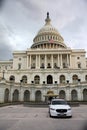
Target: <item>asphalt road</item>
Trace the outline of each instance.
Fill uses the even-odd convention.
[[[73,117],[71,118],[50,118],[48,112],[48,108],[37,108],[29,107],[25,107],[21,105],[14,105],[16,106],[11,106],[1,107],[0,110],[0,130],[87,130],[87,105],[83,105],[78,107],[73,107],[72,109],[73,113]]]

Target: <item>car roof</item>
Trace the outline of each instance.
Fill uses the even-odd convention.
[[[58,99],[52,99],[52,101],[66,101],[64,99],[60,99],[56,98]]]

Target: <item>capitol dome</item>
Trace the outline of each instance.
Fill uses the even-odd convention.
[[[51,25],[51,20],[49,16],[49,14],[47,11],[47,18],[45,20],[46,23],[45,24],[38,32],[33,41],[34,42],[32,46],[30,47],[33,48],[39,48],[46,49],[44,48],[48,49],[51,48],[49,49],[58,48],[67,48],[65,44],[64,43],[64,39],[63,38],[59,33],[56,28]]]

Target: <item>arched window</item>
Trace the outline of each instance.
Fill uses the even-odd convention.
[[[15,82],[15,76],[11,75],[9,79],[11,82]]]
[[[4,98],[4,102],[9,102],[9,89],[7,88],[5,89]]]
[[[41,95],[42,95],[40,90],[37,90],[35,94],[35,101],[41,101]]]
[[[27,76],[25,74],[22,78],[22,82],[25,83],[27,83]]]
[[[65,83],[65,77],[66,76],[62,75],[60,77],[60,83]]]
[[[61,90],[59,93],[59,98],[64,99],[66,98],[66,95],[64,90]]]
[[[73,78],[72,76],[73,83],[78,83],[78,76],[77,75],[73,75]]]
[[[34,83],[36,84],[40,84],[40,78],[37,74],[34,78]]]
[[[14,90],[13,95],[13,102],[15,102],[19,101],[19,92],[16,88],[16,90]]]
[[[71,100],[75,101],[78,100],[77,90],[76,92],[76,90],[72,90],[71,93]]]
[[[87,101],[87,89],[84,89],[83,92],[83,100],[86,101]]]
[[[53,77],[50,75],[48,75],[47,78],[47,84],[53,84]]]
[[[25,90],[24,95],[24,100],[25,102],[30,101],[30,94],[29,90]]]

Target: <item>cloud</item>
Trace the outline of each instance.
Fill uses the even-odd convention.
[[[7,60],[9,57],[9,59],[12,58],[12,54],[11,54],[13,49],[12,48],[12,47],[9,40],[8,34],[6,28],[2,25],[4,24],[0,24],[0,60]],[[1,18],[0,20],[1,22]]]
[[[86,44],[87,38],[86,39],[87,29],[87,20],[86,16],[87,8],[86,0],[80,1],[82,0],[54,0],[56,1],[50,0],[4,0],[3,6],[1,7],[3,7],[0,14],[3,22],[2,22],[6,32],[5,39],[9,39],[7,40],[5,40],[3,45],[0,44],[1,47],[2,45],[2,49],[6,47],[7,48],[8,48],[10,53],[14,50],[21,50],[29,48],[33,43],[33,39],[41,27],[44,25],[47,11],[51,12],[50,13],[50,18],[52,19],[52,23],[58,30],[65,40],[65,43],[67,43],[67,45],[73,48],[84,48],[87,50]],[[3,59],[5,59],[4,55],[3,54]],[[9,54],[8,57],[9,59]]]
[[[12,50],[11,46],[5,43],[1,43],[0,41],[0,60],[8,60],[12,58]]]
[[[6,0],[0,0],[0,9],[2,9],[4,5],[5,1]]]

